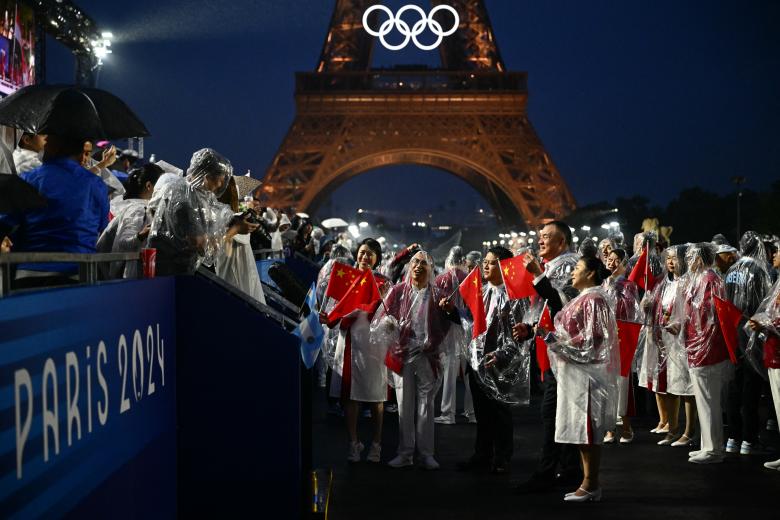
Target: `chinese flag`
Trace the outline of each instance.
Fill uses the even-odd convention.
[[[538,323],[539,327],[549,332],[554,331],[554,325],[549,308],[546,302],[543,311]]]
[[[500,261],[500,266],[507,294],[510,299],[520,299],[533,296],[537,294],[533,285],[534,276],[527,270],[523,264],[523,256],[518,256]]]
[[[541,336],[536,336],[535,339],[537,364],[538,364],[541,375],[542,381],[544,378],[544,372],[550,368],[550,363],[549,358],[547,352],[547,346],[545,342]]]
[[[354,281],[361,275],[361,271],[357,269],[335,261],[333,265],[325,295],[336,300],[341,300],[347,292]]]
[[[646,245],[628,277],[628,279],[636,283],[641,288],[649,292],[655,285],[656,279],[649,268],[649,244]]]
[[[620,358],[620,375],[623,377],[628,377],[630,372],[633,359],[637,348],[641,325],[640,323],[631,322],[618,319],[617,321]]]
[[[458,290],[464,302],[471,312],[474,320],[472,338],[475,338],[487,330],[486,315],[482,293],[482,281],[480,267],[475,267],[467,277],[461,283]]]
[[[738,335],[737,328],[743,316],[741,311],[730,302],[715,296],[714,300],[716,311],[720,325],[727,347],[730,358],[733,364],[737,364]]]
[[[355,310],[361,310],[369,313],[373,313],[381,300],[381,296],[371,270],[359,271],[360,275],[351,285],[345,295],[341,298],[328,316],[328,322],[332,323],[344,317]]]

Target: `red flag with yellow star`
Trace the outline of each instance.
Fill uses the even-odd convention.
[[[509,299],[520,299],[533,296],[537,294],[533,285],[534,276],[528,271],[524,265],[522,256],[517,256],[500,261],[501,272]]]
[[[361,271],[357,269],[338,262],[334,262],[331,272],[327,288],[326,287],[325,295],[336,300],[341,300],[347,292],[354,281],[361,276]]]
[[[482,292],[482,281],[480,267],[475,267],[467,277],[461,283],[458,289],[461,296],[464,302],[471,312],[474,322],[473,327],[472,338],[476,338],[480,334],[486,331],[487,327],[486,320],[486,316]]]
[[[341,298],[328,316],[328,322],[331,323],[346,316],[355,310],[361,310],[372,314],[376,309],[381,301],[381,297],[373,273],[369,270],[365,271],[357,271],[360,275],[351,285],[345,295]]]

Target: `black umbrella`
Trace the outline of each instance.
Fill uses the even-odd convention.
[[[47,199],[41,195],[35,188],[17,176],[12,174],[4,174],[0,173],[0,213],[18,213],[46,207],[47,203]]]
[[[0,101],[0,124],[16,128],[33,134],[51,134],[85,140],[102,139],[114,139],[149,136],[149,132],[144,125],[126,104],[111,93],[98,89],[66,85],[34,85],[23,88]]]

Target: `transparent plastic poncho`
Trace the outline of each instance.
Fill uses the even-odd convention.
[[[465,261],[462,250],[459,246],[454,246],[445,261],[445,271],[436,278],[434,283],[442,297],[447,298],[455,305],[462,317],[465,308],[458,289],[460,285],[467,276]],[[461,320],[459,324],[451,323],[447,334],[442,342],[441,351],[449,356],[459,356],[467,347],[471,329],[463,324],[465,320]],[[466,331],[470,332],[466,337]]]
[[[549,280],[553,288],[558,292],[562,303],[564,304],[570,300],[577,292],[571,285],[571,281],[572,273],[580,257],[576,254],[571,252],[565,252],[552,260],[545,263],[544,268],[545,275]],[[524,300],[526,308],[523,319],[525,323],[536,324],[539,320],[543,311],[545,302],[539,298],[532,298],[529,300]]]
[[[546,338],[551,367],[558,383],[558,411],[556,415],[556,423],[563,419],[563,424],[556,424],[556,439],[561,431],[568,433],[580,431],[586,425],[581,419],[590,419],[594,431],[602,431],[614,427],[617,413],[618,381],[620,366],[617,330],[614,314],[610,307],[609,297],[601,287],[592,287],[584,290],[558,313],[554,319],[555,331],[548,334]]]
[[[725,299],[724,280],[712,269],[715,253],[711,243],[690,244],[686,253],[686,262],[689,270],[681,285],[680,303],[675,306],[675,316],[671,319],[679,328],[680,339],[685,346],[689,368],[694,368],[716,364],[728,359],[728,353],[717,315],[714,300],[715,296]]]
[[[154,215],[148,242],[149,246],[157,249],[159,271],[163,274],[191,274],[202,264],[211,266],[220,250],[224,247],[224,238],[233,214],[227,205],[218,202],[216,193],[207,189],[209,185],[217,186],[220,179],[207,180],[208,177],[222,177],[222,192],[227,185],[232,172],[226,160],[209,148],[194,153],[187,178],[169,178],[163,183],[155,200]]]
[[[371,325],[371,341],[390,351],[391,357],[405,364],[410,363],[421,357],[425,357],[431,365],[433,380],[420,382],[421,392],[432,391],[436,388],[436,380],[440,374],[440,349],[442,341],[447,334],[451,323],[439,306],[440,299],[447,296],[440,293],[435,285],[433,277],[433,259],[426,252],[420,252],[427,260],[428,282],[423,288],[416,288],[412,282],[412,269],[407,273],[405,280],[391,287],[375,315]],[[401,378],[392,378],[396,386],[401,383]]]
[[[780,280],[778,280],[758,307],[756,313],[750,318],[761,326],[761,330],[755,331],[751,330],[746,322],[744,329],[749,336],[746,352],[746,358],[757,372],[767,379],[767,368],[780,368]]]
[[[681,318],[684,311],[686,287],[692,279],[688,274],[686,255],[690,244],[670,246],[664,253],[664,264],[670,256],[676,260],[674,270],[671,274],[674,280],[668,284],[675,286],[673,294],[665,293],[661,299],[660,308],[656,307],[656,312],[653,316],[653,320],[656,325],[653,331],[656,339],[660,344],[666,358],[666,365],[667,391],[674,395],[692,395],[692,389],[688,361],[688,355],[681,328]],[[666,297],[671,298],[671,306],[666,303]]]
[[[487,331],[468,342],[468,351],[464,353],[477,377],[477,381],[488,396],[498,401],[513,405],[528,404],[530,397],[530,341],[523,344],[519,343],[513,338],[512,331],[513,326],[521,322],[528,309],[529,299],[509,300],[504,285],[496,286],[488,283],[483,286],[483,301],[486,312]],[[491,352],[495,353],[497,362],[487,369],[485,366],[485,356]],[[466,332],[471,338],[471,331],[469,327]]]
[[[768,269],[767,257],[764,245],[760,237],[752,231],[748,231],[743,236],[740,242],[740,248],[741,258],[729,268],[725,276],[725,287],[726,297],[739,309],[749,316],[755,313],[767,294],[771,290],[772,284]]]

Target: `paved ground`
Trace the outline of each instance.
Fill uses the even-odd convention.
[[[734,519],[749,510],[750,518],[776,518],[780,484],[780,472],[763,469],[763,461],[777,459],[778,453],[749,456],[731,455],[724,464],[699,466],[687,462],[687,448],[660,447],[655,444],[661,437],[648,432],[655,424],[655,418],[647,415],[635,419],[637,435],[634,444],[605,446],[602,471],[603,501],[597,504],[563,504],[562,497],[569,489],[533,495],[515,496],[509,491],[510,481],[527,478],[535,466],[541,442],[538,397],[530,406],[515,410],[515,453],[512,463],[512,474],[508,476],[463,473],[455,470],[455,464],[471,455],[476,426],[463,423],[451,426],[436,426],[436,458],[442,464],[439,471],[429,472],[414,468],[395,470],[384,464],[395,455],[398,427],[397,415],[385,413],[382,465],[364,462],[349,465],[346,461],[347,439],[342,417],[328,415],[324,390],[317,388],[313,397],[313,458],[315,468],[333,468],[334,479],[329,518],[334,519],[491,519],[599,517],[628,519],[651,518],[660,520],[710,518]],[[370,419],[360,419],[361,438],[366,445],[370,440]],[[777,433],[762,431],[762,439],[774,448],[778,446]]]

